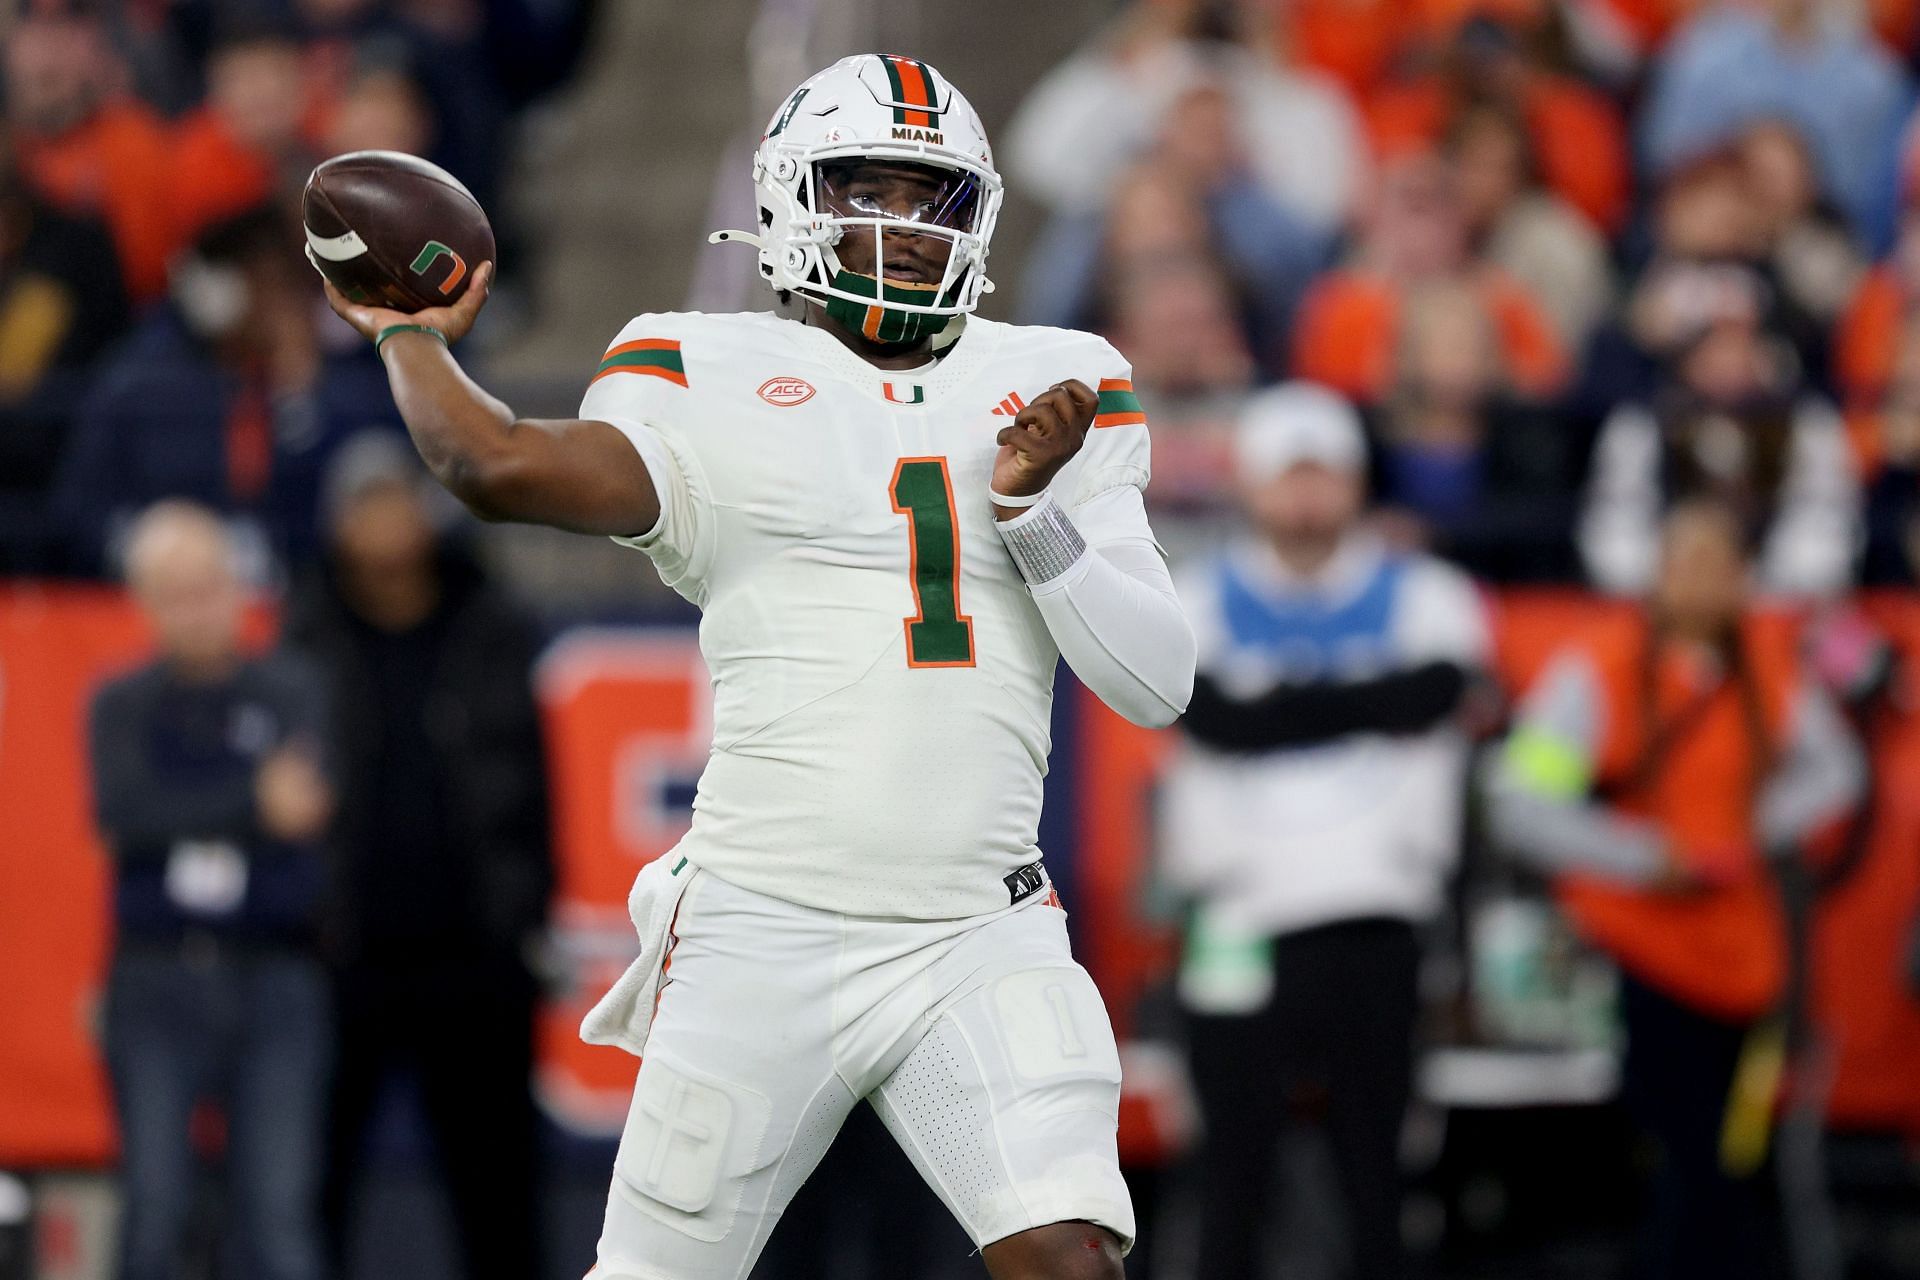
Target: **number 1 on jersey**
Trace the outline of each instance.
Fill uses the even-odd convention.
[[[910,667],[969,667],[975,665],[972,619],[959,612],[959,551],[956,513],[947,459],[942,457],[900,459],[889,486],[894,511],[909,518],[910,576],[917,613],[905,620],[908,657]]]

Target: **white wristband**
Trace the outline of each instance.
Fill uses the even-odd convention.
[[[1002,494],[990,486],[989,495],[992,502],[998,506],[1017,509],[1025,509],[1038,505],[1047,495],[1047,490],[1043,488],[1040,492],[1031,495],[1013,496]]]

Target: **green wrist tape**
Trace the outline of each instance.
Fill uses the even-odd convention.
[[[449,345],[445,334],[432,326],[417,324],[398,324],[389,326],[379,331],[374,339],[374,348],[377,355],[386,340],[397,334],[409,332],[429,333],[444,345]]]

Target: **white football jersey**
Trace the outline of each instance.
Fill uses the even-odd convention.
[[[699,641],[714,684],[714,741],[680,853],[739,886],[806,906],[865,916],[952,919],[1006,907],[1036,849],[1057,648],[995,528],[988,490],[998,432],[1023,405],[1056,383],[1076,377],[1102,393],[1095,430],[1050,486],[1092,545],[1146,530],[1141,494],[1150,474],[1147,430],[1124,359],[1099,337],[971,319],[943,358],[915,371],[878,370],[825,331],[773,315],[680,313],[636,317],[614,341],[585,395],[580,417],[611,422],[637,445],[662,496],[657,527],[625,542],[647,553],[667,583],[703,610]]]

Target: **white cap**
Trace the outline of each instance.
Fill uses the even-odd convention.
[[[1358,413],[1347,400],[1323,386],[1295,380],[1256,395],[1243,407],[1235,440],[1235,465],[1241,481],[1259,483],[1303,463],[1316,463],[1336,470],[1361,471],[1366,465],[1367,447]]]

